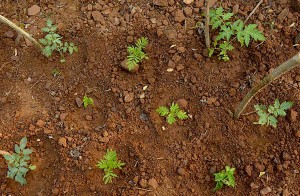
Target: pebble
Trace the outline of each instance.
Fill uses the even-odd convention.
[[[85,119],[88,121],[92,121],[93,119],[94,118],[90,115],[85,115]]]
[[[229,90],[229,95],[233,97],[234,96],[236,95],[236,89],[232,88]]]
[[[44,122],[43,120],[39,119],[36,124],[38,127],[43,127],[45,123]]]
[[[139,184],[142,188],[146,188],[148,185],[146,180],[145,179],[141,179],[139,182]]]
[[[252,175],[252,170],[253,170],[252,166],[248,165],[246,165],[245,168],[245,170],[249,177],[250,176]]]
[[[59,189],[58,188],[54,188],[53,190],[52,188],[52,194],[55,196],[59,195]]]
[[[51,134],[52,132],[52,130],[50,129],[44,129],[44,134]]]
[[[68,115],[68,113],[64,113],[60,114],[60,120],[63,121]]]
[[[294,110],[292,108],[290,111],[290,121],[292,122],[296,122],[297,120],[298,113]]]
[[[216,102],[217,99],[212,97],[211,97],[207,99],[207,104],[210,105],[211,105]]]
[[[186,108],[188,104],[187,100],[185,99],[179,99],[177,102],[180,108]]]
[[[41,11],[41,9],[38,5],[34,5],[29,8],[28,9],[28,14],[29,16],[33,16],[37,14]]]
[[[175,21],[180,23],[184,21],[186,19],[184,14],[183,11],[184,10],[176,10],[174,14],[174,19]]]
[[[188,5],[193,3],[195,1],[193,0],[184,0],[183,2]]]
[[[295,132],[295,136],[298,138],[300,138],[300,130],[296,131]]]
[[[183,176],[186,174],[186,170],[183,168],[178,168],[177,172],[179,172],[177,173]]]
[[[92,16],[94,20],[94,21],[104,23],[104,18],[102,14],[98,11],[94,11],[92,12]]]
[[[58,141],[59,145],[64,146],[62,147],[67,147],[67,142],[66,138],[62,137],[60,137]]]
[[[108,143],[109,141],[109,137],[102,137],[99,141],[103,143]]]
[[[272,191],[273,190],[269,187],[266,187],[262,189],[261,188],[260,193],[262,195],[266,195]]]
[[[153,0],[153,4],[157,6],[161,6],[164,7],[168,6],[168,0]]]
[[[82,99],[81,99],[78,97],[76,97],[75,100],[77,107],[80,108],[81,107],[83,103]]]
[[[124,102],[127,103],[133,101],[134,97],[134,93],[132,92],[128,92],[124,93]]]
[[[177,71],[181,71],[185,69],[183,68],[185,68],[183,64],[180,64],[176,67]]]
[[[13,38],[14,36],[14,35],[13,31],[6,31],[4,34],[5,37],[9,38]]]
[[[154,190],[157,189],[158,185],[158,183],[156,179],[152,178],[148,180],[148,185],[154,189]]]
[[[237,14],[239,11],[239,4],[237,4],[233,6],[232,11],[233,14]]]

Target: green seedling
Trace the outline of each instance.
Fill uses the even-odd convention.
[[[85,95],[83,99],[83,102],[84,108],[87,108],[88,105],[94,105],[94,103],[93,99]]]
[[[254,106],[254,107],[256,111],[259,116],[259,121],[254,123],[255,124],[265,125],[268,126],[270,125],[274,127],[275,129],[277,126],[277,121],[278,123],[277,117],[282,116],[286,116],[286,114],[285,110],[287,110],[292,107],[293,103],[292,102],[288,102],[286,101],[280,104],[279,100],[277,99],[276,98],[274,105],[266,106],[262,104],[260,106],[259,104]]]
[[[42,31],[47,34],[43,39],[39,39],[40,43],[44,46],[43,50],[43,54],[48,57],[50,57],[54,51],[58,51],[61,57],[61,58],[60,62],[64,63],[65,62],[65,58],[64,54],[67,52],[69,52],[69,54],[73,54],[74,50],[76,52],[78,52],[78,48],[71,42],[64,42],[63,44],[62,40],[61,42],[62,36],[57,33],[56,34],[57,29],[57,25],[53,25],[52,21],[49,18],[46,23],[46,27],[42,28]]]
[[[129,54],[127,57],[127,63],[128,69],[129,71],[135,68],[139,62],[140,63],[143,59],[149,59],[147,55],[143,50],[147,45],[148,43],[148,39],[144,37],[143,37],[141,38],[140,38],[136,41],[135,46],[129,46],[127,49],[127,50]]]
[[[27,138],[25,137],[21,139],[20,144],[20,145],[15,144],[15,151],[16,152],[11,155],[3,155],[4,157],[8,162],[8,168],[7,177],[13,179],[18,182],[22,185],[25,185],[27,182],[25,178],[26,175],[29,170],[35,170],[36,166],[29,164],[29,166],[27,161],[31,160],[30,159],[30,154],[32,153],[32,149],[26,148],[25,149],[27,142]]]
[[[215,181],[217,183],[214,189],[212,190],[215,192],[221,189],[222,189],[223,185],[226,185],[230,187],[235,187],[235,180],[234,176],[235,168],[231,168],[228,166],[226,166],[225,169],[218,173],[214,173]]]
[[[176,122],[176,118],[179,118],[181,120],[187,119],[188,117],[189,116],[185,112],[180,109],[177,103],[176,104],[173,102],[170,107],[170,109],[164,106],[159,107],[156,111],[160,116],[165,116],[168,124],[174,124],[172,123]]]
[[[215,39],[213,43],[213,47],[209,49],[209,58],[214,54],[216,50],[219,51],[219,56],[218,54],[220,60],[228,61],[229,59],[227,52],[232,50],[235,48],[230,44],[236,37],[241,46],[246,45],[248,48],[251,38],[257,41],[265,41],[265,38],[262,32],[259,31],[256,24],[245,25],[243,21],[239,19],[233,22],[229,21],[234,14],[232,13],[225,13],[222,7],[218,8],[210,11],[209,15],[210,19],[210,25],[212,26],[212,30],[218,29],[219,33]]]
[[[60,75],[61,73],[62,72],[58,69],[56,68],[51,71],[51,72],[54,77],[56,77]]]
[[[103,178],[104,184],[111,183],[113,178],[118,177],[113,171],[113,169],[122,169],[122,166],[126,165],[119,160],[117,159],[117,155],[116,151],[111,150],[107,149],[107,152],[105,156],[104,154],[104,159],[101,159],[96,166],[100,167],[99,168],[104,170],[105,175]]]

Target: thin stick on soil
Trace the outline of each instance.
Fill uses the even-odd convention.
[[[263,0],[260,0],[258,4],[256,6],[248,16],[245,21],[244,23],[246,23],[249,19],[254,13],[258,8],[260,5],[261,4],[263,3]]]
[[[4,23],[5,24],[6,24],[12,28],[20,34],[27,38],[27,39],[35,45],[41,50],[43,49],[43,48],[40,43],[35,40],[31,35],[26,32],[21,28],[16,25],[12,22],[6,18],[4,16],[0,15],[0,22]]]
[[[210,38],[209,25],[210,21],[209,14],[210,7],[209,9],[209,0],[207,0],[206,2],[207,6],[206,9],[206,13],[205,28],[205,34],[206,48],[210,48]]]
[[[300,65],[300,52],[279,66],[265,77],[257,84],[253,87],[243,99],[236,109],[233,117],[237,119],[254,96],[260,91],[273,81],[285,73],[291,70]]]

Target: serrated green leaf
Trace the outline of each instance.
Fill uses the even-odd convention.
[[[268,115],[268,119],[269,125],[273,126],[275,129],[277,126],[277,122],[278,122],[276,118],[274,116],[270,115],[269,117]]]
[[[33,151],[30,149],[24,149],[23,151],[23,155],[28,155],[32,153]]]
[[[274,108],[276,108],[276,109],[280,107],[280,103],[278,99],[276,99],[274,104]]]
[[[293,103],[294,102],[288,102],[287,101],[283,102],[280,106],[280,109],[285,110],[290,109],[292,107]]]
[[[232,13],[227,13],[223,15],[223,20],[225,20],[225,21],[230,19],[234,14]]]
[[[211,57],[212,56],[214,52],[214,48],[210,48],[208,49],[209,53],[209,57]]]
[[[261,41],[265,41],[265,38],[263,34],[256,28],[258,26],[255,24],[250,24],[246,26],[245,25],[244,34],[245,44],[248,48],[250,42],[250,38],[253,38],[256,42],[257,40]]]
[[[88,105],[94,105],[94,103],[93,99],[85,95],[83,99],[83,104],[85,109]]]
[[[177,117],[182,120],[183,120],[188,118],[188,114],[187,116],[186,112],[184,112],[180,110],[180,111],[177,112]]]
[[[21,150],[19,146],[20,145],[15,144],[14,151],[15,149],[15,152],[19,154]]]
[[[15,180],[21,184],[22,185],[28,184],[27,183],[27,182],[25,178],[20,174],[18,174],[15,176]]]
[[[20,149],[23,151],[25,149],[27,142],[27,138],[25,137],[23,137],[20,142]]]
[[[156,112],[161,116],[167,116],[165,115],[169,114],[169,109],[168,108],[164,106],[160,106],[157,110],[156,108]]]
[[[174,114],[170,113],[167,117],[167,123],[170,124],[174,124],[172,123],[176,122],[176,120]]]

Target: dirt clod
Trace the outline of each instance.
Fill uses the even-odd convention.
[[[262,195],[266,195],[272,191],[273,190],[269,187],[264,187],[264,188],[260,190],[260,194]]]
[[[36,124],[38,127],[43,127],[45,123],[43,120],[39,119]]]
[[[66,138],[62,137],[61,136],[58,140],[59,145],[60,145],[66,148],[67,146],[67,142]]]
[[[41,9],[38,5],[34,5],[29,8],[28,9],[28,15],[31,16],[37,15],[41,10]]]
[[[152,178],[148,180],[148,185],[155,190],[156,188],[157,190],[158,184],[158,183],[156,179]]]

